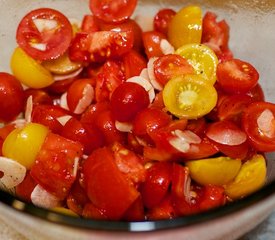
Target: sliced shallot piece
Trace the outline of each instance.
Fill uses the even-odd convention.
[[[67,92],[66,92],[61,95],[59,104],[61,108],[62,107],[64,109],[69,110],[68,104],[67,101]]]
[[[273,113],[268,109],[267,109],[263,111],[257,119],[257,124],[261,132],[266,136],[270,138],[273,138],[275,135],[275,119]]]
[[[66,126],[64,125],[73,117],[69,115],[65,115],[61,117],[56,118],[58,119],[57,120],[62,126]]]
[[[13,188],[19,184],[24,180],[26,173],[26,167],[17,162],[11,159],[4,157],[0,157],[0,183],[1,183],[0,187],[2,188],[3,185],[4,190],[7,190]]]
[[[51,208],[60,207],[61,205],[61,201],[56,197],[50,193],[46,191],[43,187],[38,184],[34,189],[31,194],[31,200],[33,204],[39,207],[46,208]]]
[[[155,92],[153,87],[151,83],[146,79],[140,76],[135,76],[130,78],[125,82],[131,82],[139,84],[141,86],[148,92],[149,96],[150,103],[152,103],[155,98]]]

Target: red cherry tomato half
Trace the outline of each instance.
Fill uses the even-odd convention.
[[[156,163],[151,167],[147,170],[146,178],[145,182],[141,185],[141,193],[142,197],[145,207],[150,208],[157,206],[164,198],[167,193],[170,186],[171,180],[172,165],[171,162],[160,162]]]
[[[115,23],[122,22],[126,20],[131,16],[134,11],[137,4],[137,0],[115,0],[117,1],[109,0],[90,0],[90,9],[95,16],[101,20],[108,23]]]
[[[187,60],[179,55],[175,54],[170,54],[159,57],[154,63],[154,72],[156,80],[164,86],[168,81],[174,77],[186,74],[194,74],[194,68],[189,64]]]
[[[251,143],[255,148],[255,149],[259,151],[268,152],[275,151],[275,104],[267,102],[256,102],[249,105],[245,110],[243,114],[242,123],[244,130],[247,134]]]
[[[160,9],[162,10],[158,11],[154,18],[154,23],[153,21],[154,26],[154,30],[162,33],[166,35],[167,35],[169,23],[176,13],[173,9],[166,8],[164,9]]]
[[[93,15],[85,15],[83,18],[81,25],[81,31],[89,33],[90,32],[94,32],[99,31],[99,27],[98,22],[95,16]]]
[[[49,105],[53,103],[53,100],[51,96],[45,91],[41,89],[35,89],[29,88],[24,91],[25,96],[25,100],[26,99],[31,96],[32,96],[32,100],[34,105],[43,104],[47,104]]]
[[[254,87],[255,87],[257,83],[259,78],[259,74],[257,71],[251,64],[238,59],[233,59],[218,64],[217,69],[217,80],[220,86],[225,92],[234,93],[246,93]]]
[[[63,14],[56,10],[47,8],[41,8],[32,11],[23,18],[19,24],[16,37],[18,45],[29,55],[33,58],[39,60],[43,60],[54,59],[62,55],[68,48],[71,42],[73,34],[71,25],[68,19]]]
[[[12,120],[23,110],[25,97],[24,99],[24,93],[23,88],[18,80],[12,75],[7,73],[1,72],[0,73],[0,122],[7,122]]]
[[[110,103],[111,105],[111,111],[115,119],[121,122],[127,122],[133,120],[138,113],[139,112],[144,109],[149,105],[149,96],[147,92],[143,87],[136,83],[128,82],[124,82],[116,88],[111,97]]]

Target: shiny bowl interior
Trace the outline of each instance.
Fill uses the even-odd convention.
[[[273,82],[274,70],[275,51],[273,44],[275,41],[275,34],[272,23],[275,22],[275,2],[271,0],[262,1],[252,0],[231,0],[229,1],[193,0],[192,3],[201,5],[204,11],[209,10],[216,12],[220,18],[226,19],[230,26],[230,47],[237,58],[249,61],[257,68],[260,74],[260,83],[263,88],[267,101],[275,102],[275,86]],[[179,227],[188,226],[218,218],[241,210],[251,206],[275,194],[275,155],[271,153],[267,155],[268,176],[266,186],[257,192],[243,199],[223,207],[193,216],[183,217],[171,220],[140,222],[126,222],[86,220],[67,216],[36,207],[30,204],[24,203],[15,197],[3,191],[0,191],[0,201],[6,205],[7,209],[11,208],[46,220],[52,222],[64,224],[70,226],[88,229],[109,230],[137,232],[142,231],[149,231]],[[0,0],[1,10],[1,19],[5,19],[0,22],[0,44],[1,48],[0,55],[0,71],[5,71],[10,72],[9,65],[9,60],[13,50],[16,45],[15,40],[15,35],[16,27],[21,18],[30,10],[40,7],[49,7],[57,9],[61,11],[70,18],[80,19],[85,13],[89,13],[88,4],[88,0],[27,0],[23,1],[11,0]],[[153,1],[140,0],[134,16],[141,15],[146,19],[150,19],[158,9],[166,7],[177,9],[192,2],[185,0],[172,1],[174,0],[151,0]]]

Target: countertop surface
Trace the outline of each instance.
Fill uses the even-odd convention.
[[[257,227],[247,234],[239,239],[240,240],[275,240],[275,212],[274,210],[273,214]],[[2,221],[0,219],[0,239],[3,240],[29,240],[25,238],[25,237],[18,233],[14,231],[11,227],[7,225]],[[40,239],[35,239],[38,240]]]

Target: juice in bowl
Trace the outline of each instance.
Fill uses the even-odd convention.
[[[6,222],[31,239],[87,239],[94,235],[97,239],[114,238],[166,238],[172,234],[177,239],[206,237],[219,239],[223,235],[233,240],[254,227],[269,215],[274,205],[274,166],[272,153],[274,149],[274,102],[271,64],[274,56],[268,44],[274,39],[268,23],[272,17],[273,3],[269,2],[263,4],[238,1],[229,4],[204,1],[185,2],[143,1],[84,1],[80,3],[60,1],[30,1],[23,4],[2,0],[6,10],[2,18],[9,19],[12,13],[15,17],[8,24],[0,23],[4,33],[0,39],[1,46],[6,46],[1,53],[0,79],[4,89],[13,90],[2,93],[1,120],[4,125],[1,129],[2,151],[0,169],[2,173],[1,209]]]

